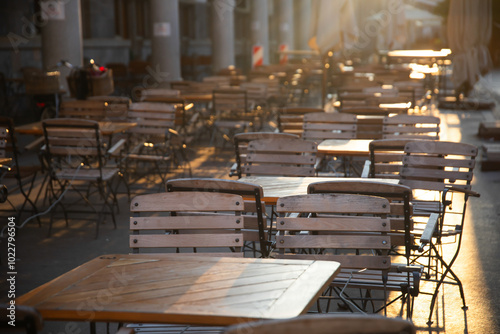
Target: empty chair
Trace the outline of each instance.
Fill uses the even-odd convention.
[[[392,248],[391,235],[391,222],[388,217],[391,212],[390,201],[386,198],[356,194],[332,193],[313,194],[282,197],[277,201],[276,210],[281,216],[277,219],[277,231],[276,240],[277,258],[308,259],[335,261],[341,263],[341,272],[333,280],[328,293],[335,293],[352,310],[366,312],[369,299],[374,312],[386,311],[388,300],[388,291],[400,292],[397,299],[401,299],[401,315],[406,308],[406,316],[411,318],[413,305],[413,297],[418,296],[421,267],[394,263],[390,254]],[[365,298],[359,300],[351,294],[344,293],[345,288],[352,288],[366,290]],[[372,290],[383,290],[383,296],[377,297],[368,292]]]
[[[252,334],[300,334],[304,333],[315,334],[329,334],[333,333],[338,334],[416,334],[416,328],[410,321],[399,318],[391,318],[375,315],[349,314],[328,314],[324,315],[305,315],[290,319],[283,319],[244,323],[228,327],[223,334],[239,334],[243,333]]]
[[[241,179],[242,173],[242,166],[246,165],[246,157],[248,149],[248,143],[253,140],[262,139],[268,139],[291,138],[298,138],[298,136],[293,134],[284,133],[268,132],[249,132],[245,133],[238,133],[233,136],[236,163],[231,167],[229,176],[236,176]]]
[[[317,113],[309,113],[304,115],[303,120],[303,131],[302,138],[306,140],[314,141],[318,143],[327,139],[356,139],[357,119],[355,115],[336,113],[331,113],[319,112]]]
[[[429,256],[435,263],[429,262],[430,275],[436,278],[438,282],[432,300],[429,321],[431,321],[433,307],[441,284],[446,283],[458,285],[465,310],[466,304],[462,283],[452,268],[460,249],[464,226],[467,203],[470,196],[480,196],[472,190],[473,171],[478,150],[476,146],[464,143],[422,140],[407,143],[404,150],[403,165],[400,172],[400,184],[409,186],[414,192],[414,216],[422,216],[427,217],[433,214],[438,217],[433,224],[426,223],[424,231],[420,240],[422,249],[425,245],[430,245]],[[444,237],[451,237],[451,241],[456,243],[453,256],[448,255],[444,258],[441,245]]]
[[[314,176],[316,172],[315,168],[316,164],[317,143],[296,138],[281,138],[279,139],[262,139],[249,142],[246,160],[246,164],[243,168],[243,172],[246,176],[253,175],[297,176]]]
[[[369,145],[370,157],[367,164],[365,164],[365,169],[362,175],[372,178],[386,178],[399,179],[399,174],[402,167],[402,162],[404,155],[404,148],[407,143],[413,141],[413,139],[402,139],[397,138],[393,139],[380,139],[371,141]]]
[[[88,119],[98,121],[103,120],[107,115],[107,104],[105,101],[97,100],[72,100],[61,102],[59,113],[59,117],[77,118],[84,119]]]
[[[106,166],[107,153],[98,123],[90,120],[74,119],[48,119],[43,122],[45,149],[44,154],[47,162],[50,179],[48,184],[49,190],[49,202],[61,207],[67,220],[67,210],[72,207],[78,212],[94,212],[99,216],[96,220],[96,238],[105,213],[111,214],[115,229],[116,225],[113,204],[116,203],[116,197],[111,186],[112,181],[118,174],[119,168]],[[70,190],[77,196],[77,200],[71,199],[70,201],[58,200],[63,194],[66,199],[70,194],[66,193]],[[54,211],[52,209],[49,230],[49,236],[51,232]],[[79,202],[84,202],[79,206],[75,207]]]
[[[228,180],[204,178],[190,178],[188,179],[175,179],[167,181],[166,188],[168,192],[185,191],[191,191],[217,193],[228,193],[241,195],[245,198],[244,203],[244,225],[242,230],[247,246],[251,244],[254,257],[258,251],[262,257],[267,257],[271,244],[271,233],[272,225],[267,223],[267,218],[265,212],[265,203],[261,201],[263,194],[262,186],[232,180]],[[259,248],[254,247],[257,242],[259,244]]]
[[[391,229],[390,233],[394,254],[403,254],[406,258],[406,263],[409,264],[412,260],[412,255],[416,247],[413,232],[412,207],[411,203],[412,199],[412,193],[411,188],[402,185],[371,180],[370,179],[364,180],[336,179],[338,180],[311,183],[308,187],[308,193],[313,194],[320,193],[357,194],[384,197],[390,202],[390,214],[386,215],[390,221]],[[403,248],[402,252],[399,248]]]
[[[175,122],[178,117],[180,105],[155,102],[138,102],[131,105],[129,113],[129,121],[137,123],[137,126],[131,128],[128,132],[130,136],[128,144],[128,150],[123,153],[122,159],[125,163],[123,170],[124,173],[140,178],[151,174],[159,176],[164,183],[173,163],[175,166],[179,166],[190,173],[190,166],[184,151],[185,150],[183,139],[175,129]],[[156,184],[156,179],[152,181]]]
[[[440,119],[434,116],[416,115],[401,115],[397,115],[390,117],[388,116],[383,119],[383,139],[398,138],[405,138],[422,139],[439,140],[440,124]]]
[[[241,213],[244,209],[244,202],[242,196],[226,193],[188,192],[169,192],[136,196],[131,202],[130,210],[133,215],[130,219],[130,247],[135,254],[141,251],[158,252],[194,253],[198,255],[221,256],[234,256],[243,257],[242,249],[244,244],[244,237],[241,231],[244,226],[244,218]]]
[[[245,131],[254,126],[254,122],[258,121],[255,114],[249,111],[249,108],[246,90],[236,89],[218,89],[213,91],[212,135],[211,142],[213,143],[217,135],[220,135],[225,142],[231,141],[234,134]]]
[[[280,132],[296,134],[297,135],[302,136],[303,130],[303,119],[305,114],[312,113],[324,112],[324,110],[320,108],[300,107],[288,107],[284,108],[281,108],[278,113],[278,128]]]

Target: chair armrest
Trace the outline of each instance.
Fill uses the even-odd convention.
[[[397,263],[393,263],[392,265],[391,263],[391,271],[395,271],[399,273],[404,272],[416,272],[420,273],[423,272],[424,268],[422,265],[410,265]]]
[[[233,163],[233,164],[230,169],[229,174],[230,177],[237,176],[237,163]]]
[[[122,138],[123,139],[118,140],[108,151],[107,153],[112,156],[117,154],[125,144],[126,142],[126,140]]]
[[[422,252],[424,247],[431,242],[432,236],[433,236],[437,226],[439,218],[439,214],[435,213],[432,213],[429,217],[424,230],[420,239],[420,245],[418,249],[421,253]]]
[[[371,162],[370,160],[366,160],[364,164],[364,166],[361,175],[362,178],[368,178],[370,170]]]
[[[476,192],[471,190],[465,189],[459,187],[449,186],[448,189],[455,192],[460,192],[465,194],[469,196],[476,197],[480,197],[480,194]]]

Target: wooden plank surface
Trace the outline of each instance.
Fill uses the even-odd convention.
[[[338,156],[369,156],[369,143],[373,140],[367,139],[333,139],[322,141],[318,146],[318,153],[322,154],[326,154]]]
[[[133,122],[117,122],[103,121],[98,123],[102,134],[107,136],[125,131],[136,126],[137,124]],[[35,122],[16,127],[15,130],[16,132],[21,134],[38,135],[43,135],[42,122]]]
[[[294,317],[306,312],[311,305],[339,270],[339,263],[328,261],[198,257],[175,254],[118,254],[101,256],[39,287],[17,299],[16,304],[35,307],[45,320],[131,322],[185,323],[190,324],[225,325],[261,319],[272,319]]]
[[[309,184],[317,182],[324,182],[333,180],[342,182],[343,181],[382,182],[392,184],[398,184],[399,180],[395,179],[363,178],[349,178],[327,177],[287,177],[265,176],[248,176],[238,179],[242,182],[259,185],[263,188],[264,194],[262,199],[266,204],[275,205],[279,197],[307,194],[307,189]]]

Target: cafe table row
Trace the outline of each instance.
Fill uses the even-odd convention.
[[[332,261],[241,258],[180,254],[109,254],[100,256],[19,297],[15,304],[35,307],[45,320],[62,321],[82,321],[92,323],[95,330],[95,322],[117,322],[162,323],[222,326],[256,320],[292,318],[305,313],[340,270],[340,263]],[[241,178],[240,181],[262,185],[264,192],[264,202],[274,205],[279,197],[307,193],[307,186],[312,183],[331,180],[333,178],[313,177],[282,177],[255,176]],[[364,180],[349,178],[335,178],[336,180]],[[397,180],[384,180],[384,182],[397,183]]]

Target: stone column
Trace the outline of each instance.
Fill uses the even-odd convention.
[[[234,29],[234,9],[236,5],[235,0],[213,0],[212,5],[212,49],[214,73],[231,65],[235,65],[235,52]]]
[[[54,68],[59,61],[65,60],[75,66],[83,66],[83,49],[82,24],[80,0],[70,0],[68,1],[45,1],[41,3],[42,10],[42,14],[46,21],[42,28],[42,59],[44,69],[48,70]],[[59,70],[61,72],[60,81],[61,88],[69,93],[66,77],[69,75],[70,69],[62,66]]]
[[[251,36],[252,46],[263,46],[263,65],[269,65],[269,38],[268,9],[268,5],[269,5],[267,0],[251,0]]]
[[[181,75],[180,35],[179,20],[179,5],[178,0],[150,0],[151,6],[151,14],[152,34],[151,38],[152,50],[151,64],[152,68],[149,70],[151,75],[157,82],[154,83],[155,86],[167,86],[169,82],[174,81],[182,80]],[[150,85],[154,84],[149,82]]]
[[[286,48],[286,50],[294,50],[295,46],[294,39],[294,0],[278,0],[278,4],[279,26],[278,44],[280,48]],[[286,59],[286,55],[280,55],[280,63]]]
[[[295,39],[296,43],[295,45],[296,49],[301,50],[309,50],[308,42],[311,37],[310,24],[311,16],[312,0],[296,0],[295,15]]]
[[[279,43],[288,45],[290,50],[294,49],[295,44],[294,41],[294,0],[279,0],[278,4],[279,6]]]

